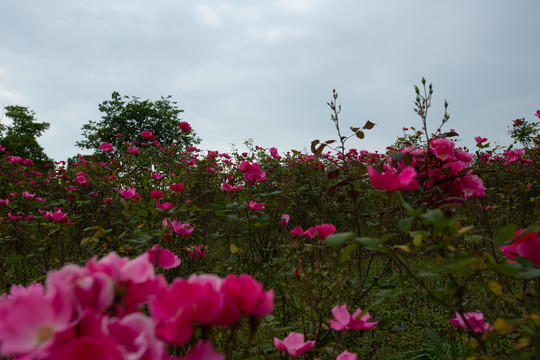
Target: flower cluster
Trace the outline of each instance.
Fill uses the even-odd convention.
[[[264,316],[273,312],[273,290],[265,291],[262,285],[248,275],[230,275],[224,278],[209,274],[193,275],[188,279],[175,279],[169,286],[163,276],[155,273],[150,252],[158,249],[154,249],[132,260],[111,253],[99,260],[91,258],[84,267],[67,265],[57,271],[49,271],[44,286],[36,283],[26,288],[13,285],[10,294],[0,294],[0,356],[33,359],[70,359],[83,358],[106,359],[172,359],[166,352],[167,345],[184,345],[191,340],[196,328],[200,326],[231,326],[238,322],[243,314],[252,317]],[[184,359],[213,357],[223,359],[209,343],[199,343]],[[178,259],[161,249],[157,262],[177,263]],[[151,314],[146,315],[139,309],[147,305]]]
[[[263,182],[268,180],[266,177],[266,173],[261,170],[259,163],[251,163],[248,161],[242,161],[238,168],[242,172],[244,173],[244,177],[251,185],[255,185],[258,182]]]

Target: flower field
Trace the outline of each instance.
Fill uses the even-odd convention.
[[[493,147],[479,135],[475,149],[460,148],[458,132],[440,130],[428,136],[426,122],[428,96],[417,89],[417,112],[423,122],[419,130],[409,129],[382,153],[347,148],[347,139],[363,139],[375,125],[369,121],[345,134],[340,127],[336,92],[329,104],[337,131],[337,140],[312,141],[310,153],[261,148],[247,143],[247,150],[225,153],[158,144],[147,129],[117,149],[105,141],[93,154],[37,168],[33,161],[3,152],[0,164],[0,294],[0,358],[29,359],[282,359],[290,357],[328,359],[540,359],[540,205],[539,124],[521,119],[509,123],[509,133],[516,143],[510,148]],[[185,134],[192,131],[190,124],[182,122],[178,125]],[[446,114],[440,128],[449,120]]]

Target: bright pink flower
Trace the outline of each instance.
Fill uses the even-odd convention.
[[[501,247],[501,250],[504,256],[509,258],[513,260],[518,256],[527,258],[533,262],[535,266],[540,267],[540,238],[538,232],[533,232],[522,234],[524,231],[524,229],[519,229],[515,233],[511,238],[513,244]]]
[[[157,173],[152,173],[151,176],[152,179],[155,180],[161,180],[164,176],[163,174]]]
[[[141,137],[146,138],[144,139],[155,140],[155,137],[152,132],[151,132],[147,130],[146,130],[141,133]]]
[[[189,236],[193,232],[194,228],[188,223],[183,224],[179,221],[174,220],[169,224],[170,228],[177,234],[183,237],[184,239]]]
[[[369,330],[376,326],[379,322],[368,322],[370,315],[367,311],[362,317],[358,318],[362,312],[362,309],[357,309],[351,316],[347,308],[347,304],[345,304],[341,306],[336,306],[332,309],[332,313],[337,321],[331,320],[329,322],[331,328],[338,331],[355,330]]]
[[[109,152],[114,150],[111,144],[109,143],[104,142],[100,145],[99,149],[105,151],[105,152]]]
[[[157,322],[156,332],[158,337],[170,344],[180,346],[186,344],[190,339],[193,333],[193,324],[211,324],[214,319],[221,313],[223,306],[223,299],[211,284],[207,284],[191,283],[183,279],[177,278],[172,283],[169,288],[160,290],[157,295],[150,303],[150,311],[153,317]]]
[[[418,181],[415,180],[417,173],[413,167],[404,168],[398,175],[395,170],[389,167],[386,167],[386,173],[379,173],[370,166],[368,166],[367,170],[370,177],[370,181],[372,186],[379,189],[391,191],[404,190],[414,190],[418,188]]]
[[[244,201],[245,206],[246,210],[248,208],[252,210],[261,210],[265,208],[261,203],[258,203],[254,201],[250,201],[250,202],[248,205],[246,201]]]
[[[183,191],[184,187],[185,186],[181,183],[177,184],[171,184],[170,187],[171,191],[174,192],[179,192]]]
[[[315,231],[316,231],[318,235],[320,240],[325,240],[328,236],[333,234],[336,230],[334,225],[330,224],[323,224],[321,225],[316,225],[315,227]]]
[[[452,155],[454,151],[455,143],[450,140],[446,138],[437,138],[430,141],[430,147],[432,152],[437,158],[441,160],[445,160]]]
[[[8,218],[12,221],[17,221],[22,219],[22,216],[20,215],[15,215],[15,216],[10,212],[8,212]],[[21,212],[20,214],[22,214]]]
[[[455,313],[456,317],[448,320],[453,326],[457,327],[461,327],[468,331],[471,331],[481,333],[488,331],[488,332],[493,330],[493,327],[485,322],[483,316],[483,315],[480,311],[474,312],[464,313],[463,316],[457,312]]]
[[[128,149],[128,153],[134,155],[139,153],[139,148],[134,146],[129,146]]]
[[[487,141],[487,138],[483,138],[480,136],[478,136],[473,139],[478,143],[482,143]]]
[[[234,192],[239,191],[242,189],[242,185],[234,186],[232,186],[227,183],[223,183],[221,187],[222,190],[226,192]]]
[[[154,199],[161,199],[162,197],[162,192],[160,191],[154,190],[150,192],[150,196]]]
[[[290,219],[290,216],[287,214],[283,214],[280,219],[280,223],[282,226],[286,226],[288,223]]]
[[[126,189],[121,189],[118,191],[120,196],[121,196],[126,199],[131,198],[133,198],[136,194],[136,189],[134,188],[128,188]]]
[[[204,244],[196,245],[192,244],[192,245],[185,246],[184,249],[189,255],[192,261],[193,261],[204,258],[206,256],[206,252],[202,251],[204,250]]]
[[[274,338],[274,344],[278,350],[282,351],[292,357],[296,357],[306,353],[315,346],[315,341],[304,341],[304,334],[291,332],[283,341],[277,338]]]
[[[290,233],[294,236],[303,236],[304,232],[302,228],[299,226],[297,226],[290,230]]]
[[[337,356],[336,360],[355,360],[357,359],[357,355],[355,353],[351,353],[346,350],[344,352]]]
[[[317,233],[315,229],[315,227],[311,227],[303,233],[302,236],[305,237],[315,238],[315,237]]]
[[[182,132],[186,132],[191,130],[192,129],[189,123],[185,122],[180,122],[179,125],[179,127]]]
[[[111,198],[103,198],[104,203],[109,203],[114,199]]]
[[[113,136],[117,137],[123,137],[123,134],[119,133],[118,133]]]
[[[233,299],[244,314],[248,315],[263,316],[270,314],[273,309],[274,292],[272,290],[265,292],[262,284],[256,281],[252,276],[245,274],[238,276],[232,274],[223,279],[222,291]]]
[[[535,114],[533,115],[539,117],[540,119],[540,110],[537,110]]]
[[[254,185],[258,182],[263,182],[268,180],[266,177],[266,173],[261,171],[259,163],[251,163],[247,161],[243,161],[238,167],[239,170],[244,173],[244,178],[249,181],[250,185]]]
[[[156,202],[156,208],[163,210],[169,210],[173,208],[173,204],[169,202],[166,202],[162,204],[158,202]]]
[[[148,257],[149,262],[163,268],[175,268],[181,264],[181,260],[172,252],[166,249],[160,248],[158,250],[158,244],[155,244],[151,249],[147,251]],[[157,263],[156,260],[156,254],[159,254],[157,258]]]
[[[8,205],[9,203],[9,199],[0,199],[0,205]]]
[[[60,210],[58,210],[54,212],[48,212],[49,221],[50,220],[57,222],[64,223],[70,222],[69,221],[67,217],[67,214],[64,213]]]

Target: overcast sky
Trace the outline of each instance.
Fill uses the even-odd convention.
[[[255,144],[266,148],[274,146],[281,152],[308,149],[313,139],[337,138],[327,103],[334,87],[340,94],[342,128],[361,126],[368,120],[377,124],[362,140],[350,139],[349,147],[381,151],[402,133],[402,127],[421,127],[420,118],[412,111],[415,96],[413,87],[423,76],[435,87],[428,128],[434,131],[442,119],[444,98],[449,101],[450,120],[445,130],[453,128],[460,134],[460,145],[474,147],[474,136],[482,135],[494,143],[511,144],[506,132],[513,119],[524,117],[529,121],[540,106],[540,1],[456,0],[451,1],[405,0],[372,1],[356,0],[241,0],[235,1],[103,0],[0,0],[0,106],[21,105],[34,110],[39,121],[51,122],[51,127],[39,140],[50,157],[60,161],[82,151],[74,145],[81,137],[81,126],[90,119],[99,120],[98,103],[110,99],[112,91],[154,100],[170,94],[184,112],[183,117],[203,140],[201,149],[229,151],[233,142],[243,152],[245,139],[253,138]]]

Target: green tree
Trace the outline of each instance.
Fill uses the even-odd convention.
[[[122,96],[117,92],[113,92],[110,100],[105,101],[99,105],[99,109],[102,114],[101,120],[97,121],[91,120],[82,127],[82,134],[85,139],[75,143],[78,147],[86,149],[97,149],[104,142],[110,143],[116,151],[124,142],[133,140],[146,141],[139,135],[146,130],[152,132],[158,142],[163,145],[176,145],[182,148],[199,143],[200,140],[193,131],[182,132],[179,127],[181,120],[178,115],[184,111],[177,108],[176,102],[172,101],[170,95],[155,101],[147,100],[142,101],[137,97]],[[123,134],[120,138],[117,134]]]
[[[46,163],[52,164],[52,160],[46,155],[42,146],[37,142],[36,138],[41,136],[43,132],[50,127],[50,123],[46,122],[38,122],[35,116],[35,112],[26,107],[18,106],[5,106],[5,117],[11,119],[12,123],[6,126],[2,125],[0,129],[0,143],[9,154],[31,159],[39,168]]]

